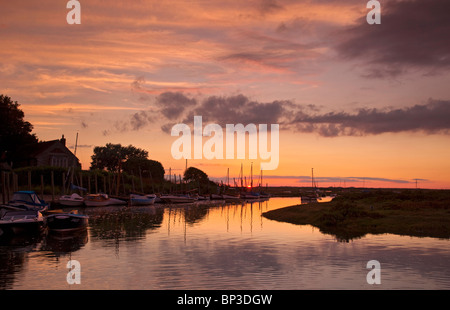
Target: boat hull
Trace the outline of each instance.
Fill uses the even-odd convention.
[[[70,232],[83,230],[87,228],[88,222],[88,216],[84,215],[72,214],[67,214],[54,214],[47,217],[47,225],[49,230],[55,232]]]
[[[192,203],[196,200],[195,199],[191,197],[179,196],[160,196],[161,200],[166,203]]]
[[[130,198],[130,201],[131,205],[135,206],[139,206],[148,205],[154,204],[156,197],[155,197],[132,195]]]
[[[45,225],[44,219],[41,213],[38,211],[26,210],[28,211],[8,211],[4,213],[0,220],[0,235],[9,234],[40,233],[44,229]]]

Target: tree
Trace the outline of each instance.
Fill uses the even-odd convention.
[[[189,181],[187,182],[204,183],[208,183],[209,181],[208,175],[204,172],[201,170],[194,167],[190,167],[185,171],[184,176],[184,180]]]
[[[11,161],[14,152],[21,146],[26,144],[37,143],[38,140],[35,134],[30,134],[33,128],[32,124],[24,120],[24,112],[18,107],[20,106],[17,101],[13,102],[9,96],[0,95],[0,157],[4,160]]]
[[[146,160],[148,156],[148,152],[142,149],[137,148],[131,145],[124,147],[120,144],[113,144],[109,143],[102,147],[98,146],[94,148],[94,153],[91,157],[92,160],[90,169],[105,169],[112,172],[118,172],[122,170],[122,165],[126,162],[131,159],[137,159]]]
[[[123,171],[124,171],[130,174],[137,175],[140,171],[142,176],[146,178],[151,176],[152,180],[160,182],[164,179],[165,170],[160,162],[148,159],[138,158],[130,158],[122,165]]]

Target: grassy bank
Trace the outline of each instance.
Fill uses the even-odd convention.
[[[424,237],[450,238],[450,191],[430,190],[373,190],[364,192],[359,191],[344,193],[330,202],[291,206],[267,212],[263,214],[266,218],[301,225],[311,225],[319,228],[321,232],[334,235],[338,239],[344,241],[361,237],[367,234],[382,234],[386,233]]]

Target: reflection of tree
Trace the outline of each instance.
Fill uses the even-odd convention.
[[[160,227],[163,217],[163,208],[151,207],[133,208],[123,208],[115,210],[108,209],[102,210],[97,210],[90,214],[89,222],[91,229],[91,237],[101,239],[118,239],[125,238],[129,240],[139,239],[145,235],[146,231]]]
[[[27,260],[27,253],[31,252],[36,249],[37,245],[42,239],[41,235],[36,235],[22,234],[24,235],[2,236],[0,238],[0,289],[12,289],[15,278],[15,276],[21,272]]]

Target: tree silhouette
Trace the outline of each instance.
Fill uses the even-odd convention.
[[[18,107],[20,106],[17,101],[13,102],[10,97],[4,95],[0,95],[0,161],[9,161],[13,160],[14,154],[19,147],[26,144],[37,143],[38,140],[35,134],[31,134],[33,128],[32,124],[24,120],[24,112]]]

